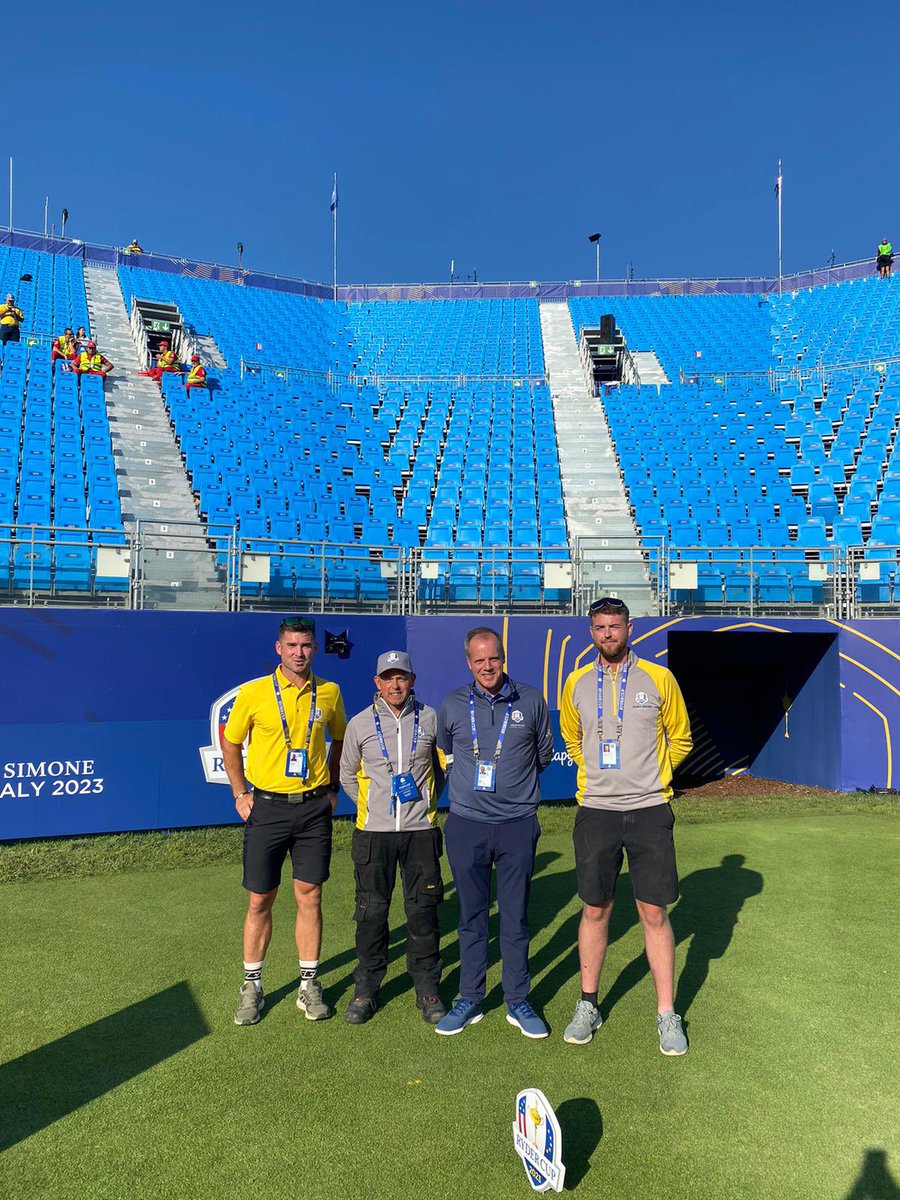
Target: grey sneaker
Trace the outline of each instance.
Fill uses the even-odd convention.
[[[265,1003],[263,991],[257,988],[253,981],[247,981],[241,986],[239,1002],[234,1013],[235,1024],[242,1026],[254,1025],[259,1022],[261,1013]]]
[[[308,981],[306,987],[299,990],[296,1003],[298,1008],[305,1012],[307,1020],[316,1021],[326,1019],[331,1016],[331,1011],[324,1001],[321,984],[317,978]]]
[[[566,1043],[581,1045],[588,1044],[592,1040],[593,1032],[602,1025],[602,1017],[598,1008],[588,1001],[584,1000],[578,1000],[572,1020],[566,1028],[564,1034],[564,1039]]]
[[[682,1027],[682,1018],[670,1010],[657,1017],[661,1053],[668,1056],[680,1056],[686,1053],[688,1049],[688,1043]]]

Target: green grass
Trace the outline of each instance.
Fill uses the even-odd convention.
[[[0,844],[0,884],[110,874],[130,871],[167,870],[211,864],[240,862],[243,830],[234,826],[169,831],[159,831],[25,841]],[[809,788],[782,793],[728,796],[688,791],[674,801],[679,823],[700,823],[816,814],[857,813],[900,815],[900,795],[872,795],[865,793],[836,793]],[[559,802],[543,806],[539,816],[546,835],[570,830],[573,818],[574,802]],[[350,820],[344,817],[335,823],[335,851],[348,849],[350,842]]]
[[[561,1036],[578,994],[571,810],[546,811],[532,902],[534,1000],[552,1027],[548,1042],[528,1042],[504,1021],[494,923],[487,1017],[458,1038],[439,1039],[420,1020],[403,968],[402,907],[394,905],[391,967],[378,1017],[360,1029],[343,1024],[353,962],[352,879],[343,829],[325,899],[324,983],[338,1019],[315,1025],[302,1019],[293,1002],[297,971],[288,891],[280,897],[264,982],[273,1002],[260,1026],[239,1030],[230,1020],[240,978],[240,927],[244,904],[236,866],[236,830],[208,831],[173,838],[127,839],[126,869],[110,874],[109,853],[80,863],[80,878],[30,879],[1,887],[4,927],[0,963],[6,983],[0,1073],[0,1134],[13,1144],[0,1157],[0,1195],[21,1197],[150,1198],[441,1197],[523,1197],[531,1193],[511,1146],[514,1095],[522,1086],[540,1086],[561,1115],[570,1187],[580,1195],[621,1200],[852,1199],[896,1197],[883,1175],[855,1188],[867,1150],[884,1151],[895,1180],[900,1172],[896,1010],[899,824],[895,812],[834,812],[854,798],[834,797],[809,815],[727,820],[682,800],[677,835],[683,896],[671,913],[678,940],[679,1005],[685,1009],[691,1049],[685,1059],[663,1059],[656,1046],[654,1001],[627,881],[623,877],[601,992],[605,1024],[589,1047],[566,1047]],[[444,937],[445,992],[450,997],[459,977],[455,934]],[[173,867],[197,852],[222,860],[170,870],[137,871],[143,847],[144,863]],[[451,890],[441,918],[450,931],[457,913]]]

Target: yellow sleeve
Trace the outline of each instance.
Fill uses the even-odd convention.
[[[580,768],[584,766],[581,719],[573,699],[574,686],[578,673],[573,671],[566,679],[562,695],[560,710],[560,730],[566,746],[567,753]]]
[[[252,721],[252,714],[247,687],[241,687],[234,702],[223,733],[226,740],[236,745],[242,745],[251,727]]]
[[[664,678],[665,686],[662,691],[662,719],[668,745],[671,766],[674,771],[690,754],[693,744],[689,718],[685,702],[679,686],[672,672],[668,672]]]
[[[339,741],[343,740],[347,726],[347,721],[343,699],[339,689],[338,689],[333,712],[328,724],[329,733],[333,741]]]

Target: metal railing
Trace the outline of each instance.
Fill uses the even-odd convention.
[[[845,373],[873,373],[884,374],[888,367],[900,364],[900,355],[881,355],[862,360],[825,364],[819,362],[786,367],[759,368],[754,370],[700,371],[679,367],[679,383],[710,382],[727,387],[729,382],[737,380],[757,381],[767,384],[773,392],[780,383],[805,383],[812,379],[816,379],[823,384],[832,376]]]
[[[778,276],[747,277],[721,275],[704,278],[680,277],[673,278],[649,277],[596,282],[584,280],[558,281],[497,281],[478,283],[339,284],[338,301],[445,298],[478,299],[507,294],[550,299],[566,299],[578,296],[617,296],[657,294],[711,294],[716,292],[769,293],[778,292]],[[1,229],[0,245],[47,251],[105,265],[155,269],[195,277],[312,295],[325,299],[332,298],[332,285],[267,271],[256,271],[148,251],[140,255],[125,255],[124,248],[19,229]],[[784,292],[867,276],[874,273],[874,255],[863,259],[800,271],[781,277]]]
[[[262,379],[275,378],[289,382],[293,377],[300,380],[313,379],[333,389],[343,385],[354,387],[371,386],[381,389],[393,386],[431,387],[437,385],[460,386],[509,383],[515,386],[537,386],[547,382],[548,376],[546,371],[537,375],[493,374],[473,374],[461,372],[449,375],[429,374],[402,375],[353,373],[341,374],[332,370],[325,371],[316,369],[246,360],[242,357],[239,364],[240,377],[242,382],[247,374],[259,375]]]
[[[0,605],[83,605],[126,608],[236,611],[264,609],[408,614],[437,613],[523,613],[584,614],[592,601],[607,593],[625,599],[634,615],[762,614],[825,615],[840,619],[900,614],[900,546],[806,547],[676,547],[624,538],[577,538],[573,547],[445,546],[405,547],[245,538],[235,528],[141,521],[129,532],[24,525],[0,529]]]

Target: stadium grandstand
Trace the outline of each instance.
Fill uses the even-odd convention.
[[[775,280],[339,288],[11,231],[0,234],[0,285],[24,312],[20,337],[0,350],[0,596],[5,603],[118,605],[138,608],[351,610],[377,612],[580,612],[600,593],[620,594],[637,614],[759,612],[860,616],[900,608],[900,464],[892,459],[900,410],[900,291],[866,262]],[[111,377],[76,376],[66,361],[51,362],[51,341],[66,327],[84,326],[115,365]],[[185,370],[148,378],[162,341],[170,341]],[[206,370],[206,386],[186,391],[184,374],[193,355]]]

